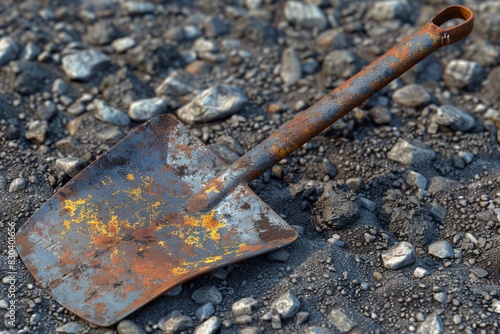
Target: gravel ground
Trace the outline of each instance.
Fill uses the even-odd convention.
[[[413,31],[452,0],[387,1],[310,0],[301,2],[270,0],[157,1],[143,2],[111,0],[79,1],[1,1],[0,8],[0,207],[1,333],[237,333],[403,333],[497,333],[500,328],[500,1],[453,0],[469,6],[476,12],[476,30],[464,41],[439,50],[252,183],[251,188],[300,233],[297,241],[283,249],[223,268],[175,288],[113,327],[101,329],[71,314],[40,288],[17,257],[9,264],[9,233],[18,228],[66,182],[144,121],[163,113],[175,113],[200,138],[227,162],[235,159]]]

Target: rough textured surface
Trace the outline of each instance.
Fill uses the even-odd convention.
[[[155,334],[165,333],[169,314],[169,330],[190,333],[340,333],[339,320],[346,318],[353,322],[350,333],[498,333],[500,258],[499,220],[500,216],[500,86],[499,1],[460,1],[474,8],[476,15],[475,33],[463,42],[442,48],[250,184],[259,197],[298,231],[299,239],[284,249],[226,266],[178,285],[126,318],[127,323],[99,329],[65,310],[33,279],[17,256],[15,260],[16,297],[9,299],[8,229],[16,229],[72,177],[56,167],[58,159],[82,159],[88,166],[142,122],[115,124],[96,119],[98,100],[119,111],[125,118],[132,102],[159,97],[165,101],[168,112],[176,113],[204,90],[222,84],[242,90],[247,102],[233,114],[219,119],[188,125],[193,134],[229,161],[242,154],[405,37],[451,1],[446,0],[368,1],[309,0],[301,1],[236,0],[186,1],[52,1],[0,0],[0,40],[5,41],[0,49],[0,59],[11,59],[0,66],[0,230],[2,286],[0,290],[0,331],[15,333],[109,333],[130,330]],[[85,81],[71,79],[63,69],[63,59],[96,49],[109,59]],[[385,269],[382,254],[404,240],[415,248],[415,263],[397,269]],[[293,318],[283,318],[272,306],[279,296],[291,290],[301,304]],[[475,120],[469,129],[453,127],[470,123],[462,114],[450,126],[436,122],[436,115],[446,105],[456,107]],[[294,84],[286,85],[282,76],[299,73],[282,68],[284,50],[293,49],[300,63],[301,76]],[[331,216],[358,217],[342,227],[320,227],[316,220],[322,208],[329,207]],[[430,94],[430,100],[414,107],[415,90],[400,99],[395,92],[416,84]],[[453,251],[453,258],[439,258],[427,252],[430,244],[447,240]],[[201,287],[212,286],[220,293],[198,303],[190,297]],[[239,316],[233,314],[232,305],[248,297],[259,302]],[[333,181],[350,189],[329,191],[339,204],[322,196]],[[6,309],[12,300],[16,303],[16,321],[10,324]],[[428,153],[424,159],[412,159],[420,147],[413,142],[424,144]],[[285,7],[310,8],[286,14]],[[410,144],[393,153],[403,140]],[[135,269],[128,263],[120,263],[125,269]],[[344,204],[352,197],[353,208]]]

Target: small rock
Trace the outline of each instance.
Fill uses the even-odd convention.
[[[203,321],[209,318],[215,313],[215,309],[212,303],[206,303],[195,310],[195,314],[197,318],[201,321]]]
[[[20,178],[16,178],[10,183],[9,187],[8,192],[11,193],[17,192],[22,190],[26,188],[27,183],[25,179],[18,177]]]
[[[328,158],[324,158],[322,162],[322,166],[324,173],[333,179],[338,173],[338,169],[336,167]]]
[[[415,108],[416,107],[424,106],[430,102],[431,96],[423,86],[418,84],[410,84],[398,89],[393,93],[392,98],[395,102],[402,106]]]
[[[178,117],[185,123],[191,124],[203,122],[207,122],[226,117],[236,113],[241,110],[244,105],[248,102],[246,95],[243,91],[236,87],[225,85],[217,85],[206,90],[197,96],[188,104],[179,109],[177,112]]]
[[[38,120],[34,120],[36,121],[32,121],[27,124],[28,128],[28,130],[25,134],[25,138],[32,141],[36,144],[40,145],[44,143],[48,127],[47,121],[43,120],[42,121]]]
[[[319,198],[314,205],[315,211],[314,219],[321,228],[327,229],[332,227],[335,228],[339,228],[350,224],[356,222],[359,217],[359,207],[360,205],[354,192],[345,185],[332,182],[328,182],[325,187],[323,194]]]
[[[102,46],[106,45],[110,43],[115,39],[116,39],[119,33],[118,31],[110,21],[104,20],[99,20],[89,28],[87,32],[84,37],[85,42],[92,45]]]
[[[281,63],[281,68],[280,75],[285,85],[292,85],[296,84],[301,77],[302,73],[301,62],[293,48],[288,48],[283,51]]]
[[[118,333],[119,334],[146,334],[146,332],[140,327],[132,321],[128,320],[123,320],[118,323],[118,324],[116,329]]]
[[[21,52],[20,58],[24,60],[35,60],[40,53],[41,53],[41,49],[37,46],[37,44],[33,42],[29,42]]]
[[[347,79],[351,77],[355,74],[360,70],[364,63],[353,51],[347,50],[334,50],[327,54],[323,62],[322,70],[324,75],[329,78],[333,77],[339,79]]]
[[[500,314],[500,300],[494,299],[492,302],[492,308],[494,313],[499,314]]]
[[[488,276],[488,271],[483,268],[479,267],[473,267],[469,268],[469,271],[477,277],[480,278],[484,278]]]
[[[140,122],[142,121],[146,121],[154,117],[163,113],[167,111],[167,106],[165,102],[160,98],[153,98],[149,99],[146,99],[135,101],[131,104],[128,113],[129,116],[132,120]]]
[[[91,79],[97,72],[109,64],[110,58],[100,51],[98,50],[87,50],[67,55],[62,58],[62,68],[66,75],[72,80],[87,81]]]
[[[330,330],[327,328],[316,326],[310,326],[312,327],[308,327],[304,330],[304,334],[332,334],[331,330]]]
[[[158,76],[156,75],[164,73],[173,68],[177,68],[184,65],[184,61],[178,52],[178,48],[173,45],[165,42],[158,38],[146,39],[139,41],[139,44],[125,52],[125,59],[135,68],[148,74]]]
[[[417,330],[417,334],[440,334],[444,333],[444,325],[440,317],[437,313],[433,312],[432,314],[428,315],[425,319],[420,325]]]
[[[233,315],[236,317],[242,315],[252,315],[253,313],[256,309],[259,304],[258,300],[255,299],[250,297],[248,297],[240,300],[234,303],[233,302],[232,309]]]
[[[245,327],[239,330],[238,334],[263,334],[263,333],[259,327],[253,326],[247,326],[249,327]]]
[[[437,222],[441,223],[445,220],[447,213],[447,209],[443,206],[436,202],[431,202],[427,207],[429,213]]]
[[[436,194],[440,192],[450,192],[456,190],[462,189],[465,187],[459,182],[454,180],[439,176],[435,176],[430,179],[430,182],[428,188],[428,192],[431,194]]]
[[[444,72],[443,79],[449,88],[454,88],[472,90],[476,90],[481,84],[484,71],[482,67],[478,63],[465,60],[452,60],[447,65]]]
[[[362,188],[363,182],[363,181],[362,177],[352,177],[354,178],[350,178],[345,181],[346,185],[352,190],[356,192],[360,192]]]
[[[475,124],[475,120],[472,116],[456,107],[451,105],[444,105],[438,108],[437,113],[434,120],[437,124],[447,127],[454,131],[460,131],[464,132],[472,128]]]
[[[121,111],[117,109],[112,107],[103,101],[101,100],[95,100],[94,105],[96,106],[96,110],[95,117],[101,121],[110,123],[121,126],[128,126],[130,123],[130,119],[128,115]]]
[[[414,164],[425,161],[429,161],[434,159],[436,155],[434,151],[422,143],[415,140],[410,142],[403,139],[399,139],[390,151],[387,156],[390,160],[406,165]]]
[[[375,124],[379,125],[383,125],[390,124],[392,119],[392,116],[390,111],[388,108],[382,107],[377,106],[369,110],[369,113],[370,117]]]
[[[221,320],[217,316],[213,316],[207,320],[196,327],[194,331],[194,334],[214,334],[218,332],[221,325]]]
[[[229,32],[229,28],[227,23],[223,20],[218,17],[209,17],[204,23],[204,27],[205,36],[209,37],[210,38],[216,38],[223,35],[227,34]]]
[[[285,249],[281,249],[268,253],[267,258],[269,261],[274,262],[286,262],[288,259],[290,255]]]
[[[338,50],[347,49],[353,45],[353,42],[350,36],[346,34],[340,29],[330,29],[323,32],[317,37],[316,41],[319,46],[327,50]]]
[[[441,259],[453,259],[455,255],[453,249],[451,245],[448,241],[444,240],[440,240],[442,241],[437,241],[433,243],[428,246],[428,252],[429,254]]]
[[[52,101],[48,100],[49,101],[45,101],[38,107],[37,111],[39,115],[42,119],[47,121],[54,117],[57,112],[55,104]]]
[[[60,96],[72,96],[74,92],[72,87],[62,79],[60,78],[56,78],[53,83],[51,90],[53,94]]]
[[[297,322],[296,320],[297,325],[301,325],[307,323],[309,319],[310,313],[308,312],[299,312],[296,314]]]
[[[182,71],[172,71],[165,79],[155,90],[156,96],[170,96],[174,97],[183,96],[191,93],[198,92],[199,88],[197,82],[197,77],[189,74]]]
[[[428,270],[422,267],[416,267],[414,271],[413,276],[417,278],[423,278],[429,275],[430,274]]]
[[[384,1],[377,1],[371,5],[371,9],[368,14],[368,17],[373,19],[379,22],[385,22],[389,20],[399,19],[407,23],[412,13],[412,8],[407,0],[386,0]]]
[[[176,333],[180,333],[181,331],[185,331],[194,326],[193,322],[191,318],[183,314],[179,311],[175,310],[171,312],[165,317],[161,318],[158,322],[159,328],[166,332],[174,334]]]
[[[377,203],[373,201],[363,197],[359,197],[359,199],[361,207],[371,212],[375,212],[377,208]]]
[[[448,297],[446,292],[437,292],[433,294],[433,299],[438,302],[442,304],[446,304],[448,301]]]
[[[222,295],[218,289],[214,286],[203,286],[194,291],[191,297],[194,301],[200,304],[211,303],[215,305],[219,305],[222,301]]]
[[[58,173],[63,172],[67,175],[71,177],[75,176],[86,167],[86,165],[85,160],[84,160],[80,158],[60,158],[56,160],[55,166]]]
[[[283,319],[292,318],[298,311],[300,307],[300,302],[292,291],[287,291],[279,296],[276,300],[272,303],[271,308],[276,310]]]
[[[7,36],[0,39],[0,67],[4,65],[10,61],[16,59],[16,58],[18,54],[21,49],[20,47],[15,40],[10,37]]]
[[[335,308],[331,310],[327,317],[330,321],[340,332],[345,333],[349,332],[352,329],[357,326],[357,324],[347,313],[344,309],[340,308]]]
[[[146,14],[155,13],[154,12],[156,8],[155,4],[150,2],[130,1],[126,1],[121,3],[121,8],[126,14],[131,15],[142,15]]]
[[[179,296],[181,294],[182,290],[182,284],[180,284],[176,286],[165,292],[165,295],[171,297]]]
[[[421,174],[414,171],[410,171],[406,174],[406,178],[405,180],[407,184],[411,186],[416,188],[425,190],[427,187],[427,178],[426,178],[422,175]]]
[[[405,266],[413,264],[415,260],[415,249],[413,245],[408,242],[404,241],[398,243],[386,251],[382,253],[382,258],[383,264],[386,269],[398,269]]]
[[[306,4],[301,2],[295,1],[286,1],[284,10],[285,18],[292,24],[300,26],[306,29],[317,29],[319,32],[325,29],[327,25],[327,20],[323,12],[317,5],[313,4]]]
[[[115,52],[118,53],[122,53],[136,46],[138,44],[137,43],[133,37],[129,36],[117,39],[112,42],[112,46]]]
[[[77,334],[84,330],[84,326],[76,322],[69,322],[64,325],[55,329],[56,333],[67,334]]]

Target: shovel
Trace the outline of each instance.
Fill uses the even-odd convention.
[[[143,124],[71,180],[39,209],[18,232],[16,240],[19,254],[27,268],[40,284],[63,306],[81,318],[100,326],[112,325],[176,285],[220,267],[274,250],[289,244],[297,238],[297,232],[250,190],[247,184],[294,151],[438,48],[461,40],[471,32],[473,25],[473,12],[464,6],[451,6],[440,12],[419,30],[291,121],[229,166],[220,159],[172,115],[162,115]],[[463,21],[450,28],[439,28],[445,22],[457,18]]]

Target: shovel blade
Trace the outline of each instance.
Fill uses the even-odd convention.
[[[27,268],[41,285],[62,305],[80,317],[100,326],[112,325],[173,287],[203,273],[285,246],[296,239],[297,233],[245,185],[239,185],[209,212],[185,213],[184,208],[189,199],[207,183],[227,167],[221,160],[172,115],[162,115],[142,125],[70,181],[28,220],[17,234],[18,251]]]

